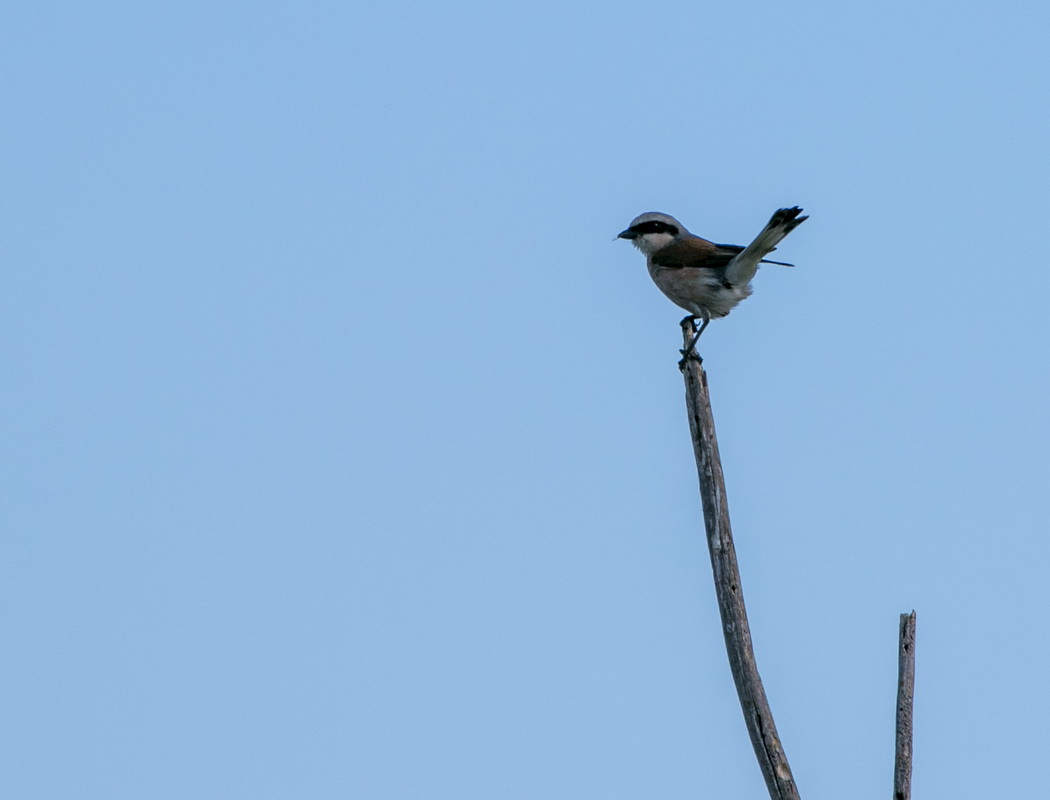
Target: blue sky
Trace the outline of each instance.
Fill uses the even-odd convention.
[[[714,241],[747,243],[778,206],[801,204],[811,216],[777,251],[798,268],[761,270],[753,297],[707,330],[703,343],[759,666],[803,797],[883,798],[891,791],[898,613],[918,610],[915,796],[1036,797],[1045,790],[1041,721],[1050,713],[1047,545],[1047,209],[1050,204],[1048,7],[1042,3],[532,3],[189,3],[12,3],[0,13],[2,221],[0,488],[0,687],[5,734],[0,779],[9,798],[750,798],[764,793],[732,688],[715,606],[678,369],[679,311],[651,285],[639,254],[613,237],[640,211],[663,210]]]

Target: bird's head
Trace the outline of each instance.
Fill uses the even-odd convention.
[[[649,212],[636,217],[627,228],[616,237],[630,240],[645,256],[650,256],[684,234],[689,233],[681,223],[669,215],[657,212]]]

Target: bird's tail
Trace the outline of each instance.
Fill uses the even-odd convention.
[[[760,263],[766,255],[776,249],[776,245],[808,217],[800,216],[802,209],[797,206],[776,211],[763,231],[741,252],[726,266],[726,280],[735,285],[747,284],[754,276]]]

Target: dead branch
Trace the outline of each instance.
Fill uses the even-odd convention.
[[[799,800],[799,795],[772,716],[755,660],[730,524],[724,480],[718,449],[706,375],[699,359],[686,359],[682,365],[685,382],[688,414],[699,478],[707,538],[713,570],[716,593],[731,670],[750,737],[772,800]],[[691,321],[684,321],[683,326],[684,343],[687,347],[695,332],[695,327]]]
[[[897,698],[895,763],[894,780],[894,800],[910,800],[911,794],[913,706],[915,667],[915,635],[916,615],[914,610],[909,614],[902,614],[900,618],[898,689]]]

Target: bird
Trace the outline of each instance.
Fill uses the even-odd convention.
[[[650,212],[639,215],[616,238],[629,240],[645,255],[649,274],[659,289],[673,302],[690,313],[682,322],[702,320],[690,344],[682,351],[683,361],[695,355],[696,342],[712,319],[724,317],[753,291],[750,282],[762,263],[791,267],[795,265],[764,259],[793,229],[809,218],[796,206],[777,210],[764,228],[748,246],[718,244],[690,233],[677,219],[664,213]]]

